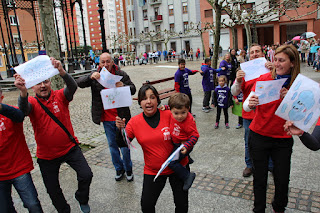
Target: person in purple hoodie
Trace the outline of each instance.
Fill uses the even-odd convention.
[[[210,99],[215,88],[215,83],[216,73],[221,71],[222,69],[224,70],[225,68],[213,69],[211,66],[211,62],[210,58],[206,58],[203,64],[202,63],[200,74],[203,76],[202,83],[204,94],[203,104],[202,111],[207,113],[212,109],[209,105]],[[214,102],[212,98],[212,105],[213,103]]]
[[[227,85],[227,77],[223,75],[221,75],[218,77],[218,81],[219,85],[215,88],[214,95],[214,105],[217,109],[217,113],[216,120],[215,129],[219,128],[219,124],[221,112],[222,108],[224,113],[225,119],[225,125],[226,129],[229,129],[230,128],[228,122],[229,122],[228,117],[228,110],[229,106],[233,107],[232,95],[231,94],[230,89]]]
[[[174,77],[175,83],[174,87],[176,92],[184,93],[184,94],[188,95],[188,96],[190,100],[190,107],[189,111],[191,114],[192,99],[191,90],[189,86],[189,82],[188,77],[189,75],[193,75],[200,71],[196,70],[191,70],[185,67],[186,61],[185,63],[185,59],[180,58],[178,61],[179,68],[178,69],[176,72]]]
[[[228,86],[228,83],[230,79],[230,75],[232,70],[231,55],[229,52],[227,52],[224,57],[223,59],[220,63],[219,68],[225,67],[225,70],[222,71],[218,73],[218,77],[222,75],[225,75],[227,78],[227,82],[226,82]]]

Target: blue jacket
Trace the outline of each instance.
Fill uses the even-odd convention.
[[[217,69],[214,69],[208,65],[203,63],[201,67],[201,70],[204,72],[200,74],[203,76],[202,83],[203,88],[204,92],[211,91],[215,89],[215,84],[214,79],[215,81],[215,75],[216,73],[221,71],[222,70],[221,68]]]
[[[187,68],[186,68],[183,70],[178,69],[175,74],[174,79],[175,77],[175,90],[178,92],[187,94],[191,94],[191,90],[189,86],[188,76],[191,75],[195,74],[198,71],[192,71]]]

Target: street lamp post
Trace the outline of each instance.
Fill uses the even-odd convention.
[[[82,0],[78,0],[78,5],[79,3],[81,17],[83,33],[84,44],[84,48],[85,60],[86,60],[85,65],[85,70],[90,70],[91,68],[90,61],[89,63],[88,49],[86,39],[85,28],[84,24],[83,9]]]
[[[183,34],[180,30],[179,34],[180,42],[180,54],[182,51],[182,34]],[[181,57],[182,57],[182,56],[181,55]]]
[[[98,2],[99,9],[98,10],[100,18],[100,20],[99,18],[101,30],[102,44],[103,52],[109,52],[107,51],[106,42],[105,30],[104,23],[104,19],[103,14],[104,10],[103,7],[102,0],[98,0],[99,4]]]

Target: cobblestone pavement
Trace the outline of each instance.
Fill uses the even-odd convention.
[[[203,94],[201,84],[201,75],[189,76],[193,97],[193,112],[197,115],[196,119],[198,128],[200,133],[200,139],[192,154],[196,164],[191,165],[191,169],[196,172],[197,176],[192,187],[195,189],[248,200],[253,200],[253,186],[252,177],[244,179],[241,175],[244,167],[244,157],[243,130],[234,130],[237,123],[237,117],[229,113],[231,129],[227,130],[223,128],[216,130],[213,129],[215,115],[215,111],[208,113],[201,112]],[[319,172],[318,174],[320,155],[316,152],[312,152],[303,147],[300,143],[296,142],[293,158],[288,208],[290,212],[295,212],[295,210],[310,212],[320,212],[320,199]],[[102,125],[98,126],[92,122],[90,109],[91,105],[91,93],[90,88],[82,89],[78,88],[74,99],[70,104],[70,109],[71,117],[75,133],[81,143],[95,147],[84,153],[90,165],[94,165],[114,169],[108,149],[106,139]],[[177,62],[170,63],[160,63],[155,65],[127,66],[122,68],[128,73],[135,84],[138,90],[143,82],[173,76],[177,68]],[[28,118],[26,118],[24,124],[24,129],[27,142],[33,156],[35,156],[36,146],[34,139],[32,127]],[[143,175],[143,160],[142,151],[138,149],[137,151],[132,151],[132,156],[135,175]],[[5,97],[4,102],[9,104],[16,105],[18,95],[19,91],[13,91],[4,93]],[[309,68],[302,64],[303,73],[317,81],[320,82],[320,74],[314,72]],[[271,174],[269,177],[269,183],[267,193],[267,203],[270,204],[272,200],[274,191],[274,187]],[[202,61],[195,61],[191,62],[187,61],[186,67],[193,69],[200,69]],[[132,115],[140,114],[141,110],[135,100],[131,108]],[[173,81],[156,85],[157,89],[165,88],[173,86]],[[68,169],[68,165],[61,168]],[[29,94],[33,95],[32,89]],[[304,170],[305,166],[309,170]],[[303,150],[300,154],[299,150]]]

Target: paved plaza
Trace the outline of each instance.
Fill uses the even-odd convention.
[[[196,116],[196,121],[200,137],[191,155],[195,162],[191,166],[191,170],[197,173],[195,181],[189,192],[189,212],[218,213],[244,213],[251,212],[253,205],[253,188],[252,177],[246,178],[242,177],[242,172],[245,167],[244,156],[244,129],[236,129],[238,118],[229,111],[230,129],[226,129],[223,124],[218,129],[214,129],[216,110],[205,113],[201,111],[202,106],[203,94],[201,82],[203,77],[199,74],[188,77],[193,97],[192,111]],[[131,152],[135,181],[128,183],[125,179],[118,183],[114,179],[115,173],[102,124],[98,126],[92,122],[90,109],[91,105],[91,93],[90,88],[84,89],[79,88],[76,93],[74,99],[70,104],[71,118],[76,135],[81,143],[88,145],[92,148],[84,153],[93,171],[94,176],[91,187],[89,204],[93,213],[116,212],[140,212],[140,198],[142,189],[143,169],[144,162],[141,148],[137,142],[132,143],[138,148]],[[315,152],[308,149],[301,143],[299,139],[295,138],[294,150],[292,155],[291,176],[288,208],[286,212],[292,213],[313,212],[320,212],[320,152]],[[161,62],[157,64],[149,65],[124,66],[123,70],[127,72],[138,89],[146,79],[150,81],[173,76],[178,67],[176,62],[166,63]],[[80,212],[77,203],[73,197],[77,184],[75,172],[66,165],[61,166],[60,181],[62,188],[68,202],[71,206],[73,212]],[[46,213],[56,212],[43,184],[39,168],[35,161],[35,168],[32,172],[33,179],[39,194],[39,198]],[[168,183],[158,201],[156,208],[157,212],[174,212],[174,205],[171,190]],[[36,146],[34,139],[32,127],[27,116],[24,123],[24,129],[26,137],[32,156],[35,156]],[[270,173],[267,195],[268,206],[266,212],[272,212],[271,203],[274,191],[273,179]],[[303,74],[315,80],[320,83],[320,74],[303,64],[301,68]],[[4,92],[5,98],[3,102],[9,104],[16,105],[19,91]],[[14,192],[13,197],[17,212],[26,212],[18,195]],[[202,61],[187,61],[186,68],[199,70],[202,62]],[[175,84],[172,81],[155,85],[157,89],[171,88]],[[138,115],[141,111],[136,100],[131,107],[132,115]],[[224,123],[224,116],[221,116],[220,124]],[[31,89],[28,94],[34,95]],[[167,100],[161,101],[164,105]]]

